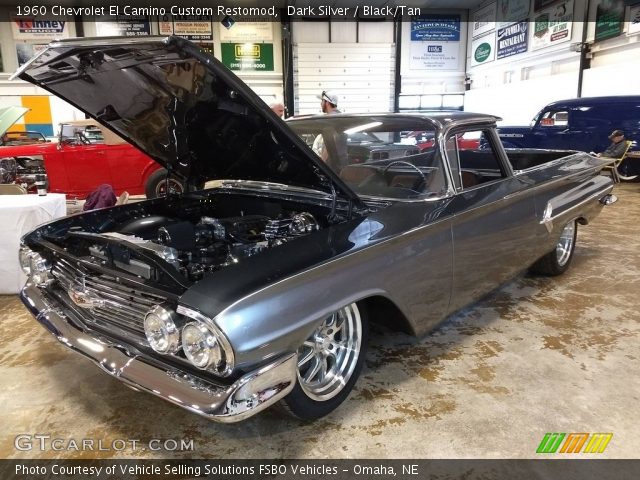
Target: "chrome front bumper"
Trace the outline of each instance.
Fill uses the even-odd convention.
[[[220,385],[206,381],[171,367],[148,361],[132,347],[120,344],[115,341],[81,329],[59,308],[49,301],[41,289],[28,282],[21,292],[21,300],[40,323],[62,343],[73,350],[87,357],[107,373],[138,390],[149,392],[183,408],[212,420],[227,423],[241,421],[268,407],[288,394],[294,387],[296,380],[296,357],[294,353],[281,357],[269,364],[246,374],[230,385]]]

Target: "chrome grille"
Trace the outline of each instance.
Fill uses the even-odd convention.
[[[84,284],[84,290],[103,301],[105,305],[88,309],[81,309],[86,320],[105,325],[111,325],[133,331],[144,335],[144,316],[153,306],[163,303],[166,298],[133,287],[119,281],[113,276],[91,272],[64,259],[57,259],[54,263],[52,270],[53,275],[65,290],[69,290],[72,285]]]

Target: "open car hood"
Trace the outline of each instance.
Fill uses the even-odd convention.
[[[234,179],[270,182],[318,190],[360,203],[356,194],[326,165],[306,145],[255,93],[217,60],[186,40],[176,37],[148,37],[143,39],[117,38],[77,39],[54,42],[20,69],[15,76],[40,86],[72,104],[102,124],[116,132],[173,173],[196,184],[215,179]]]
[[[24,107],[10,106],[11,107],[0,108],[0,136],[4,135],[13,125],[29,111],[29,109]]]

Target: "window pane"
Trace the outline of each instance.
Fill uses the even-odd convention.
[[[436,128],[428,121],[411,118],[376,116],[327,116],[287,121],[289,125],[322,160],[339,173],[341,178],[359,195],[401,199],[421,197],[440,196],[446,192],[446,181],[440,157],[435,147]]]
[[[481,184],[497,180],[504,177],[504,173],[498,156],[490,140],[490,131],[474,130],[452,135],[447,140],[448,149],[447,151],[451,162],[454,167],[456,163],[451,155],[455,151],[459,159],[460,169],[460,178],[463,189],[469,189]],[[486,139],[489,141],[483,141],[481,146],[481,139]]]

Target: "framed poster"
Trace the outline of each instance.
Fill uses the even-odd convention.
[[[496,3],[494,2],[472,13],[471,17],[472,27],[472,37],[476,37],[494,30],[496,26]]]
[[[96,31],[98,36],[124,36],[128,37],[147,36],[151,34],[150,22],[148,17],[120,16],[114,17],[106,17],[104,21],[96,21]]]
[[[273,22],[265,21],[243,21],[241,17],[237,18],[226,17],[219,25],[220,41],[225,43],[258,42],[273,42]]]
[[[623,25],[625,8],[623,0],[601,0],[596,9],[595,32],[594,41],[599,41],[618,36],[621,34]]]
[[[473,39],[471,51],[471,66],[475,66],[488,63],[496,59],[496,33],[492,32],[484,36]]]
[[[533,24],[532,50],[540,49],[571,40],[572,33],[573,19],[574,0],[565,0],[535,14]]]
[[[273,43],[221,43],[222,63],[231,70],[238,71],[274,71]]]
[[[527,51],[528,45],[528,20],[526,20],[521,22],[515,23],[503,28],[497,29],[497,40],[496,57],[499,59],[508,57],[522,53]]]
[[[629,22],[627,28],[627,35],[633,35],[640,34],[640,3],[629,7]]]
[[[212,20],[211,16],[202,15],[200,16],[178,16],[164,15],[159,17],[158,28],[160,35],[176,35],[192,41],[213,41],[213,35]]]
[[[530,6],[530,0],[498,0],[497,17],[497,22],[504,24],[523,20],[529,16]]]

